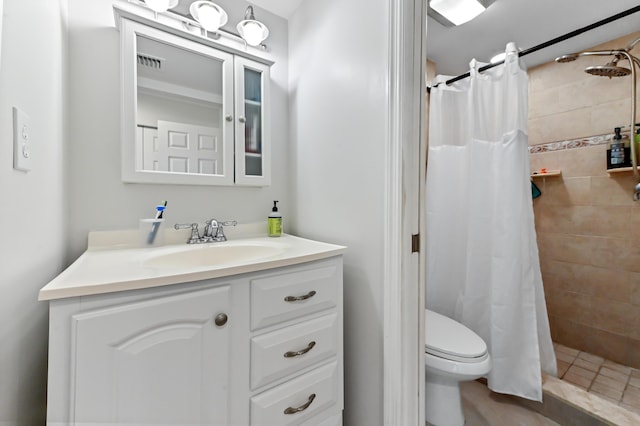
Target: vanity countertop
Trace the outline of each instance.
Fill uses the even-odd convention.
[[[188,245],[183,243],[152,248],[139,248],[122,245],[108,246],[92,245],[90,236],[89,248],[77,260],[39,291],[39,300],[50,300],[146,288],[222,277],[292,265],[327,258],[344,253],[347,247],[314,241],[284,234],[278,238],[271,238],[264,236],[235,239],[224,242]]]

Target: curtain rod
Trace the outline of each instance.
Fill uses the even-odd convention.
[[[636,6],[634,7],[589,25],[573,31],[517,53],[519,57],[522,57],[563,41],[567,40],[583,33],[640,11],[640,6]],[[466,73],[448,80],[444,83],[448,85],[468,77],[470,76],[470,72]],[[504,60],[498,62],[489,64],[479,68],[479,72],[487,70],[504,63]],[[429,92],[431,88],[436,86],[441,83],[435,84],[437,85],[427,87],[427,91]]]

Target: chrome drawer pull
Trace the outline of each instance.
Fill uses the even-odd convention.
[[[298,351],[289,351],[285,353],[284,352],[284,357],[287,358],[295,357],[306,354],[308,352],[316,345],[316,341],[311,341],[306,348],[303,349]]]
[[[283,299],[287,302],[292,302],[306,300],[312,297],[316,294],[316,291],[311,291],[307,294],[302,296],[288,296]]]
[[[311,404],[314,400],[316,396],[316,394],[311,394],[309,397],[307,402],[301,406],[296,408],[290,407],[284,410],[284,414],[288,415],[291,414],[295,414],[302,411],[306,410]]]

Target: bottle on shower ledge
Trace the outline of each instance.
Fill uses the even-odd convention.
[[[621,131],[621,127],[615,127],[615,134],[607,152],[607,169],[612,169],[616,168],[625,167],[628,165],[630,158],[629,154],[626,154],[625,144],[622,139]]]

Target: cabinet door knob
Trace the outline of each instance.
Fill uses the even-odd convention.
[[[246,122],[246,118],[242,116],[238,118],[238,120],[240,123],[244,123]]]
[[[228,316],[226,314],[222,313],[217,315],[216,316],[214,320],[214,321],[217,326],[222,326],[226,324],[228,320]]]
[[[314,400],[316,396],[316,394],[312,394],[308,397],[308,401],[304,404],[299,407],[293,408],[295,407],[288,407],[288,408],[284,410],[284,414],[288,415],[291,414],[295,414],[302,411],[306,410],[311,404]]]
[[[316,294],[316,291],[311,291],[305,295],[299,296],[288,296],[283,299],[287,302],[292,302],[306,300],[312,297]]]
[[[311,350],[316,344],[316,342],[315,341],[311,341],[308,345],[308,346],[303,349],[296,351],[289,351],[284,353],[284,357],[286,358],[290,358],[300,356],[305,354]]]
[[[233,116],[231,115],[226,115],[225,118],[225,120],[229,122],[233,121]]]

